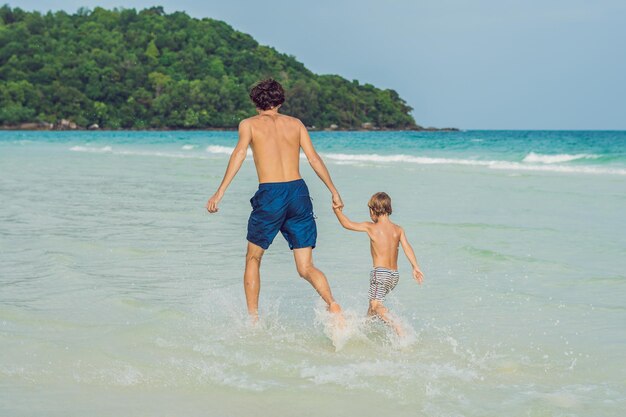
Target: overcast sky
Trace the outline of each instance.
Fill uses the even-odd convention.
[[[163,0],[159,1],[81,0],[21,0],[8,3],[26,10],[65,10],[73,13],[81,6],[142,8],[161,4],[168,13],[179,10],[196,17],[209,17],[225,21],[238,30],[248,33],[261,43],[275,47],[278,51],[293,55],[315,73],[330,73],[395,90],[414,108],[413,114],[418,124],[441,127],[452,126],[468,129],[626,129],[626,0],[472,0],[322,0],[310,1],[288,0],[263,1],[235,0]]]

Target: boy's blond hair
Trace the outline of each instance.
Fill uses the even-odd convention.
[[[387,193],[383,192],[377,192],[371,197],[369,201],[368,206],[372,211],[375,216],[387,215],[391,215],[392,213],[391,198]]]

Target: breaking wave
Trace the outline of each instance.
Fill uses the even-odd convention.
[[[423,165],[452,165],[479,166],[492,169],[524,171],[535,171],[569,173],[626,175],[626,169],[584,165],[567,165],[567,162],[583,159],[597,159],[601,156],[590,154],[565,154],[547,155],[531,152],[525,156],[521,162],[514,161],[432,157],[418,156],[399,154],[388,155],[370,154],[321,153],[325,160],[340,164],[361,163],[403,163]],[[157,151],[123,150],[114,149],[110,146],[95,147],[89,146],[73,146],[69,150],[79,152],[102,153],[109,153],[121,155],[133,155],[180,158],[206,159],[206,154],[195,152],[169,152]],[[206,153],[217,155],[230,155],[234,148],[220,145],[210,145],[205,148]],[[251,156],[252,152],[249,148],[246,155]],[[192,149],[182,148],[188,151]]]
[[[581,159],[596,159],[600,157],[598,155],[590,154],[556,154],[552,155],[533,153],[535,152],[530,152],[523,160],[523,162],[530,163],[541,163],[546,164],[563,163]]]

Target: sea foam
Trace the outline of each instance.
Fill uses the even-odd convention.
[[[540,164],[531,164],[526,161],[523,163],[513,161],[491,160],[484,160],[453,158],[443,158],[421,157],[402,154],[390,155],[368,154],[344,154],[332,153],[330,154],[322,154],[324,158],[340,163],[370,162],[371,163],[410,163],[422,165],[452,165],[481,166],[493,169],[506,170],[539,171],[570,173],[599,174],[626,175],[626,169],[612,168],[606,168],[590,166],[578,166],[556,165],[552,162]],[[578,155],[568,155],[570,160],[582,158]],[[597,158],[597,156],[584,154],[583,158]]]
[[[193,159],[208,159],[205,156],[197,154],[181,153],[157,151],[147,151],[123,149],[115,149],[111,146],[96,147],[86,146],[74,146],[68,149],[74,152],[101,153],[110,153],[116,155],[146,156],[178,158]]]
[[[215,154],[226,154],[230,155],[233,151],[235,147],[231,147],[216,145],[208,145],[206,149],[207,152]],[[247,149],[247,156],[252,156],[252,152],[251,149]]]
[[[83,152],[102,153],[107,152],[111,152],[113,147],[109,146],[98,147],[80,146],[74,146],[70,148],[70,151]]]
[[[556,154],[550,155],[531,152],[527,154],[523,160],[523,162],[530,163],[539,163],[548,164],[561,163],[568,162],[580,159],[596,159],[600,157],[598,155],[590,154]]]
[[[546,172],[618,175],[626,175],[626,169],[618,168],[609,168],[593,166],[569,165],[563,165],[571,161],[581,159],[597,159],[599,155],[589,154],[566,154],[548,155],[538,154],[531,152],[520,162],[515,161],[430,157],[401,154],[384,155],[374,154],[320,153],[324,158],[337,164],[370,163],[380,164],[399,163],[404,163],[422,165],[456,165],[485,167],[490,169]],[[124,150],[114,149],[110,146],[97,147],[85,146],[73,146],[69,150],[79,152],[102,153],[111,153],[121,155],[132,155],[179,158],[208,159],[199,153],[180,153],[156,151]],[[205,150],[208,154],[223,155],[230,155],[235,148],[218,145],[209,145]],[[247,157],[252,156],[252,151],[248,148]],[[300,158],[304,158],[302,152]]]

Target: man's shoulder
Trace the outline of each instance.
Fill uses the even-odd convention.
[[[258,116],[253,116],[240,120],[239,125],[239,126],[243,126],[248,125],[254,121]]]
[[[286,119],[284,120],[288,120],[295,123],[302,124],[301,120],[300,119],[293,116],[288,115],[284,114],[282,114],[280,115]]]
[[[259,115],[256,115],[243,119],[238,123],[241,126],[260,123],[266,120]],[[304,126],[300,119],[295,117],[283,114],[279,114],[282,121],[292,124],[300,126]]]
[[[282,121],[285,126],[289,126],[290,128],[299,129],[304,126],[302,122],[297,118],[289,115],[281,114],[280,113],[280,117]]]

